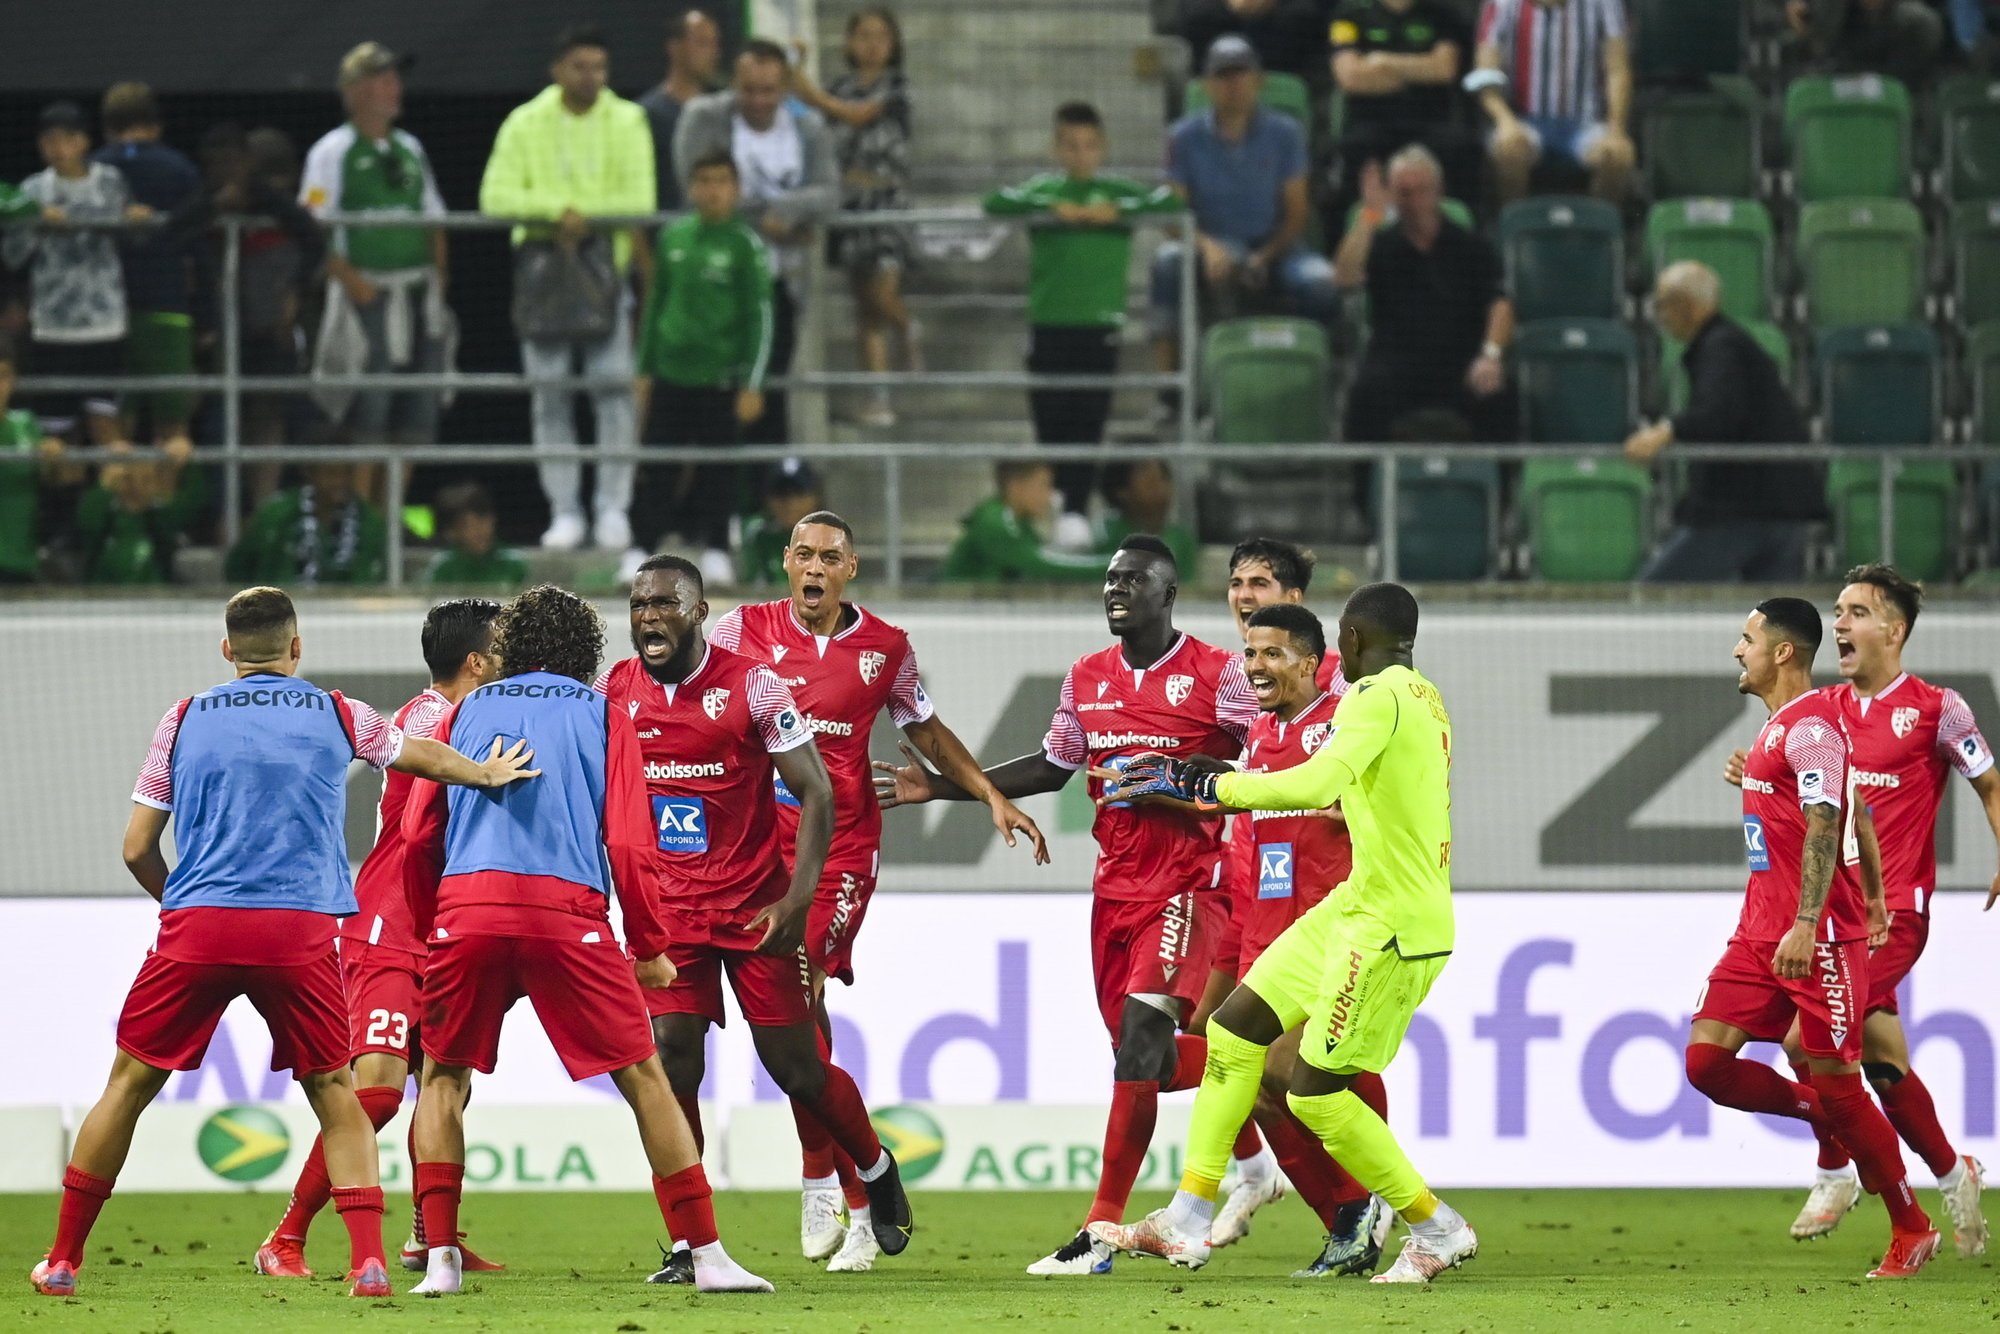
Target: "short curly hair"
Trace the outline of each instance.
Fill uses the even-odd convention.
[[[528,589],[506,604],[495,621],[495,648],[503,660],[503,678],[540,671],[569,677],[586,684],[596,676],[606,643],[603,619],[587,601],[569,591],[549,583]]]

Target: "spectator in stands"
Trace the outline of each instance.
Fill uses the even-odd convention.
[[[448,268],[447,235],[440,227],[334,228],[326,261],[328,280],[314,366],[315,374],[442,373],[450,319],[445,303]],[[339,63],[337,82],[348,120],[318,140],[307,154],[299,198],[318,217],[345,212],[437,217],[446,211],[426,154],[417,138],[394,125],[402,110],[402,71],[410,62],[376,41],[354,46]],[[321,390],[317,399],[355,444],[435,444],[441,395],[436,389]],[[379,500],[377,467],[365,463],[358,468],[357,488]]]
[[[39,540],[44,484],[64,451],[63,441],[45,433],[34,411],[10,407],[16,376],[13,338],[0,333],[0,584],[32,583],[39,571]],[[73,476],[62,479],[73,486],[81,479]]]
[[[131,236],[122,252],[128,316],[124,372],[135,376],[185,376],[194,373],[194,336],[191,294],[193,259],[188,241],[163,227]],[[164,219],[200,195],[203,187],[199,170],[185,154],[161,142],[162,119],[154,93],[145,83],[127,82],[113,85],[102,99],[101,118],[107,142],[92,155],[92,161],[108,164],[123,176],[132,201]],[[140,407],[145,410],[146,437],[184,461],[191,451],[188,429],[194,395],[185,389],[128,395],[124,434],[135,437]]]
[[[1055,507],[1054,473],[1048,464],[1031,460],[1006,460],[995,465],[996,494],[980,503],[964,517],[960,533],[940,567],[939,578],[950,581],[981,583],[1098,583],[1103,579],[1104,557],[1091,553],[1069,553],[1048,546],[1037,526],[1049,521]]]
[[[840,172],[842,209],[853,212],[875,212],[909,207],[911,110],[904,71],[901,29],[889,8],[871,5],[851,12],[846,25],[844,56],[847,69],[826,91],[818,87],[807,69],[802,45],[792,69],[793,91],[830,123]],[[909,233],[903,226],[885,225],[834,231],[831,245],[833,260],[847,275],[856,306],[862,370],[878,374],[891,369],[891,340],[896,340],[902,370],[918,368],[912,321],[902,299],[902,275],[909,257]],[[880,429],[895,425],[887,388],[874,389],[858,419],[863,426]]]
[[[1935,9],[1921,0],[1788,0],[1785,10],[1789,27],[1803,41],[1814,64],[1835,73],[1874,73],[1896,78],[1914,90],[1927,85],[1935,72],[1944,36],[1944,21]],[[1954,10],[1968,7],[1964,0],[1957,0]]]
[[[432,561],[425,574],[426,582],[432,585],[514,592],[526,586],[529,572],[526,560],[515,549],[497,544],[497,511],[490,491],[479,481],[468,480],[448,485],[439,492],[434,503],[439,535],[447,546]]]
[[[1472,43],[1457,8],[1443,0],[1342,0],[1331,23],[1332,73],[1345,102],[1339,148],[1340,187],[1334,216],[1344,220],[1349,205],[1358,198],[1360,172],[1365,164],[1384,162],[1408,143],[1423,143],[1444,163],[1447,190],[1460,198],[1477,198],[1479,160],[1477,144],[1459,122],[1459,82]]]
[[[1305,132],[1291,116],[1259,107],[1262,67],[1254,50],[1241,37],[1219,37],[1209,48],[1202,66],[1211,108],[1184,118],[1168,130],[1168,178],[1196,217],[1199,274],[1205,296],[1229,308],[1240,300],[1260,301],[1274,290],[1290,311],[1329,323],[1338,315],[1339,297],[1328,261],[1301,244],[1308,218],[1307,157]],[[1152,267],[1156,363],[1165,372],[1177,366],[1182,246],[1160,246]]]
[[[638,240],[635,228],[618,228],[607,238],[591,218],[644,215],[655,211],[654,150],[644,111],[608,88],[609,50],[599,29],[585,26],[564,29],[555,44],[550,86],[509,114],[499,131],[480,186],[480,211],[502,217],[544,219],[552,222],[516,228],[514,314],[526,374],[547,381],[580,373],[619,382],[590,392],[597,448],[594,543],[599,550],[623,553],[631,544],[632,464],[605,461],[600,453],[636,447],[637,423],[630,385],[634,367],[631,293],[624,280]],[[581,466],[575,462],[547,461],[539,465],[540,482],[552,516],[540,545],[555,550],[576,550],[585,540]],[[573,396],[567,389],[543,388],[532,392],[533,443],[544,450],[573,449],[577,443]]]
[[[1116,372],[1121,332],[1126,317],[1131,235],[1128,219],[1139,214],[1179,211],[1180,198],[1169,186],[1149,189],[1125,178],[1101,175],[1106,148],[1103,121],[1092,103],[1071,100],[1055,109],[1054,152],[1060,171],[1037,175],[1021,185],[993,191],[983,202],[987,214],[1035,216],[1042,222],[1030,232],[1029,339],[1026,370],[1031,374],[1108,376]],[[1039,389],[1028,394],[1037,439],[1043,445],[1101,444],[1113,401],[1110,389]],[[1057,545],[1079,549],[1089,541],[1088,509],[1096,471],[1092,463],[1063,463],[1054,469],[1063,507],[1057,523]]]
[[[1349,440],[1376,443],[1398,438],[1398,421],[1419,410],[1449,408],[1465,419],[1474,438],[1493,442],[1512,438],[1512,400],[1505,391],[1504,354],[1513,335],[1514,314],[1503,287],[1501,261],[1491,242],[1442,214],[1442,171],[1435,157],[1422,146],[1410,146],[1392,157],[1386,175],[1372,166],[1364,170],[1362,211],[1336,252],[1335,268],[1343,288],[1367,292],[1370,330],[1367,351],[1349,395],[1346,431]]]
[[[839,200],[839,175],[831,136],[820,114],[788,103],[789,65],[784,49],[767,40],[751,40],[737,59],[732,88],[695,100],[686,107],[676,131],[674,159],[685,190],[692,165],[720,150],[732,153],[738,170],[744,215],[770,247],[776,277],[773,328],[767,370],[773,376],[788,374],[796,345],[798,309],[804,298],[810,247],[816,224],[835,210]],[[788,405],[783,391],[767,393],[764,413],[743,436],[749,444],[783,444],[789,437]]]
[[[27,370],[44,376],[117,376],[122,369],[128,315],[117,229],[121,222],[147,220],[151,211],[132,201],[124,176],[110,166],[89,160],[90,140],[83,111],[75,102],[61,101],[46,106],[40,115],[37,145],[46,168],[23,181],[21,191],[38,204],[45,228],[17,227],[6,230],[0,248],[7,264],[18,268],[29,263],[32,298]],[[106,446],[124,440],[116,400],[109,390],[48,393],[37,403],[43,429]]]
[[[1624,444],[1626,456],[1641,465],[1651,464],[1672,444],[1806,445],[1810,431],[1774,362],[1749,333],[1721,312],[1721,285],[1712,268],[1687,260],[1667,267],[1658,278],[1655,294],[1656,319],[1663,334],[1686,344],[1682,360],[1691,387],[1685,409],[1675,416],[1635,432]],[[1674,530],[1638,577],[1645,582],[1772,581],[1800,579],[1812,524],[1824,516],[1822,481],[1815,466],[1802,458],[1800,462],[1691,463]]]
[[[1177,565],[1191,580],[1197,568],[1200,546],[1193,530],[1173,520],[1175,480],[1167,463],[1155,457],[1111,464],[1104,471],[1102,491],[1108,507],[1097,526],[1094,548],[1102,557],[1115,553],[1126,538],[1136,533],[1152,534],[1166,542],[1173,552]]]
[[[386,572],[386,526],[382,514],[353,489],[353,468],[343,464],[315,464],[307,468],[303,484],[273,494],[258,507],[224,562],[228,577],[241,584],[272,584],[295,588],[329,584],[368,585],[383,583]]]
[[[721,35],[715,20],[699,9],[691,9],[668,18],[665,41],[667,72],[662,82],[637,100],[649,120],[653,143],[658,210],[674,212],[684,207],[682,185],[673,165],[673,139],[682,109],[690,101],[713,90],[721,56]]]
[[[1609,202],[1623,204],[1637,155],[1628,130],[1632,85],[1626,18],[1621,0],[1486,0],[1481,15],[1476,67],[1464,82],[1491,120],[1490,147],[1503,203],[1526,196],[1533,167],[1545,157],[1568,163],[1589,172],[1591,192]]]
[[[1314,84],[1323,84],[1326,31],[1320,0],[1181,0],[1180,31],[1197,60],[1204,56],[1218,38],[1232,34],[1241,36],[1256,52],[1265,68],[1294,75]]]
[[[130,460],[102,467],[99,482],[85,492],[78,504],[75,525],[81,578],[88,584],[130,586],[175,583],[175,562],[189,528],[200,516],[208,497],[203,469],[184,466],[165,456],[155,459],[136,456]]]
[[[784,585],[787,579],[782,563],[794,527],[807,515],[825,508],[824,484],[819,472],[804,460],[789,459],[773,468],[764,478],[760,510],[745,520],[739,559],[744,582],[761,586]]]

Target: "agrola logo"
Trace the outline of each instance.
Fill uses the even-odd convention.
[[[281,1119],[262,1107],[240,1105],[224,1108],[205,1120],[197,1133],[195,1149],[205,1165],[218,1176],[231,1182],[248,1183],[263,1180],[282,1167],[290,1150],[289,1132]]]
[[[906,1184],[921,1180],[933,1172],[941,1161],[945,1147],[944,1130],[931,1115],[917,1107],[900,1104],[877,1109],[870,1118],[878,1136],[896,1159],[902,1179]]]

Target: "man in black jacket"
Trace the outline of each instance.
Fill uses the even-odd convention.
[[[1677,415],[1636,432],[1624,444],[1627,458],[1650,465],[1670,443],[1737,445],[1804,445],[1810,440],[1807,426],[1774,361],[1743,328],[1720,312],[1721,283],[1709,267],[1690,260],[1669,266],[1659,277],[1654,300],[1661,331],[1686,345],[1682,361],[1691,387],[1685,408]],[[1693,462],[1676,516],[1678,524],[1638,577],[1643,582],[1789,581],[1801,577],[1812,524],[1824,516],[1823,484],[1818,467],[1802,457],[1800,461]]]

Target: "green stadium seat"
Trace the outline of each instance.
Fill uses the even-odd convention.
[[[1852,446],[1926,446],[1937,440],[1940,420],[1940,357],[1937,336],[1923,324],[1845,328],[1820,335],[1816,350],[1821,404],[1829,444]]]
[[[1681,81],[1737,73],[1746,50],[1743,0],[1633,0],[1629,7],[1635,70],[1640,78],[1653,81]]]
[[[1646,113],[1641,128],[1641,162],[1650,195],[1655,200],[1683,197],[1751,197],[1760,193],[1761,131],[1762,116],[1756,89],[1746,79],[1720,78],[1711,81],[1711,91],[1670,95]]]
[[[1624,272],[1622,220],[1616,208],[1599,200],[1578,197],[1552,196],[1522,200],[1506,207],[1499,222],[1500,246],[1516,317],[1525,322],[1547,319],[1617,319],[1622,313]]]
[[[1895,324],[1921,318],[1926,275],[1924,226],[1915,206],[1903,200],[1823,200],[1801,209],[1797,247],[1807,317],[1815,332],[1863,324]]]
[[[1497,528],[1499,473],[1497,464],[1473,460],[1457,461],[1434,457],[1401,459],[1397,464],[1398,501],[1397,508],[1398,577],[1418,581],[1471,581],[1485,578],[1490,572]]]
[[[1839,562],[1846,567],[1878,560],[1891,560],[1900,571],[1916,579],[1939,580],[1952,574],[1959,501],[1958,476],[1952,463],[1935,460],[1901,460],[1893,486],[1893,552],[1882,551],[1880,540],[1880,462],[1862,459],[1838,459],[1828,467],[1828,501],[1834,516]]]
[[[1803,202],[1852,198],[1904,198],[1909,193],[1911,105],[1907,89],[1895,79],[1869,74],[1855,76],[1798,78],[1787,86],[1784,104],[1784,127],[1791,158],[1795,196]]]
[[[1701,261],[1716,272],[1722,283],[1722,310],[1733,318],[1745,321],[1764,319],[1769,316],[1773,291],[1774,233],[1770,215],[1763,205],[1748,199],[1681,199],[1656,203],[1646,216],[1645,249],[1648,264],[1654,276],[1673,263],[1686,260]]]
[[[1951,212],[1948,236],[1953,277],[1952,292],[1954,322],[1963,327],[1977,326],[2000,318],[2000,199],[1955,205]]]
[[[1660,369],[1663,400],[1667,414],[1677,413],[1686,406],[1690,386],[1681,361],[1686,345],[1663,334],[1661,338],[1661,362]],[[1778,325],[1762,320],[1746,320],[1741,322],[1746,330],[1777,364],[1782,378],[1789,384],[1792,378],[1792,351],[1788,335]]]
[[[1969,442],[2000,447],[2000,319],[1984,323],[1972,329],[1966,339],[1964,375],[1970,390],[1971,407]]]
[[[1521,496],[1534,572],[1550,581],[1619,582],[1637,576],[1648,551],[1648,519],[1653,485],[1648,471],[1622,460],[1540,458],[1527,461],[1522,472]]]
[[[1202,381],[1212,415],[1216,442],[1235,444],[1303,443],[1330,440],[1331,426],[1327,391],[1331,364],[1326,329],[1315,321],[1275,318],[1226,320],[1211,327],[1204,336],[1201,358]]]
[[[1311,93],[1304,80],[1295,75],[1268,70],[1264,75],[1259,101],[1262,106],[1288,113],[1309,130],[1312,123]],[[1190,115],[1209,110],[1210,104],[1204,80],[1197,77],[1188,82],[1183,110]]]
[[[1986,76],[1961,74],[1941,83],[1936,98],[1941,137],[1937,193],[1951,204],[2000,200],[2000,81]]]
[[[1633,334],[1620,322],[1608,320],[1551,320],[1523,326],[1514,342],[1513,351],[1524,439],[1534,444],[1620,444],[1631,431],[1636,415],[1637,347]]]

